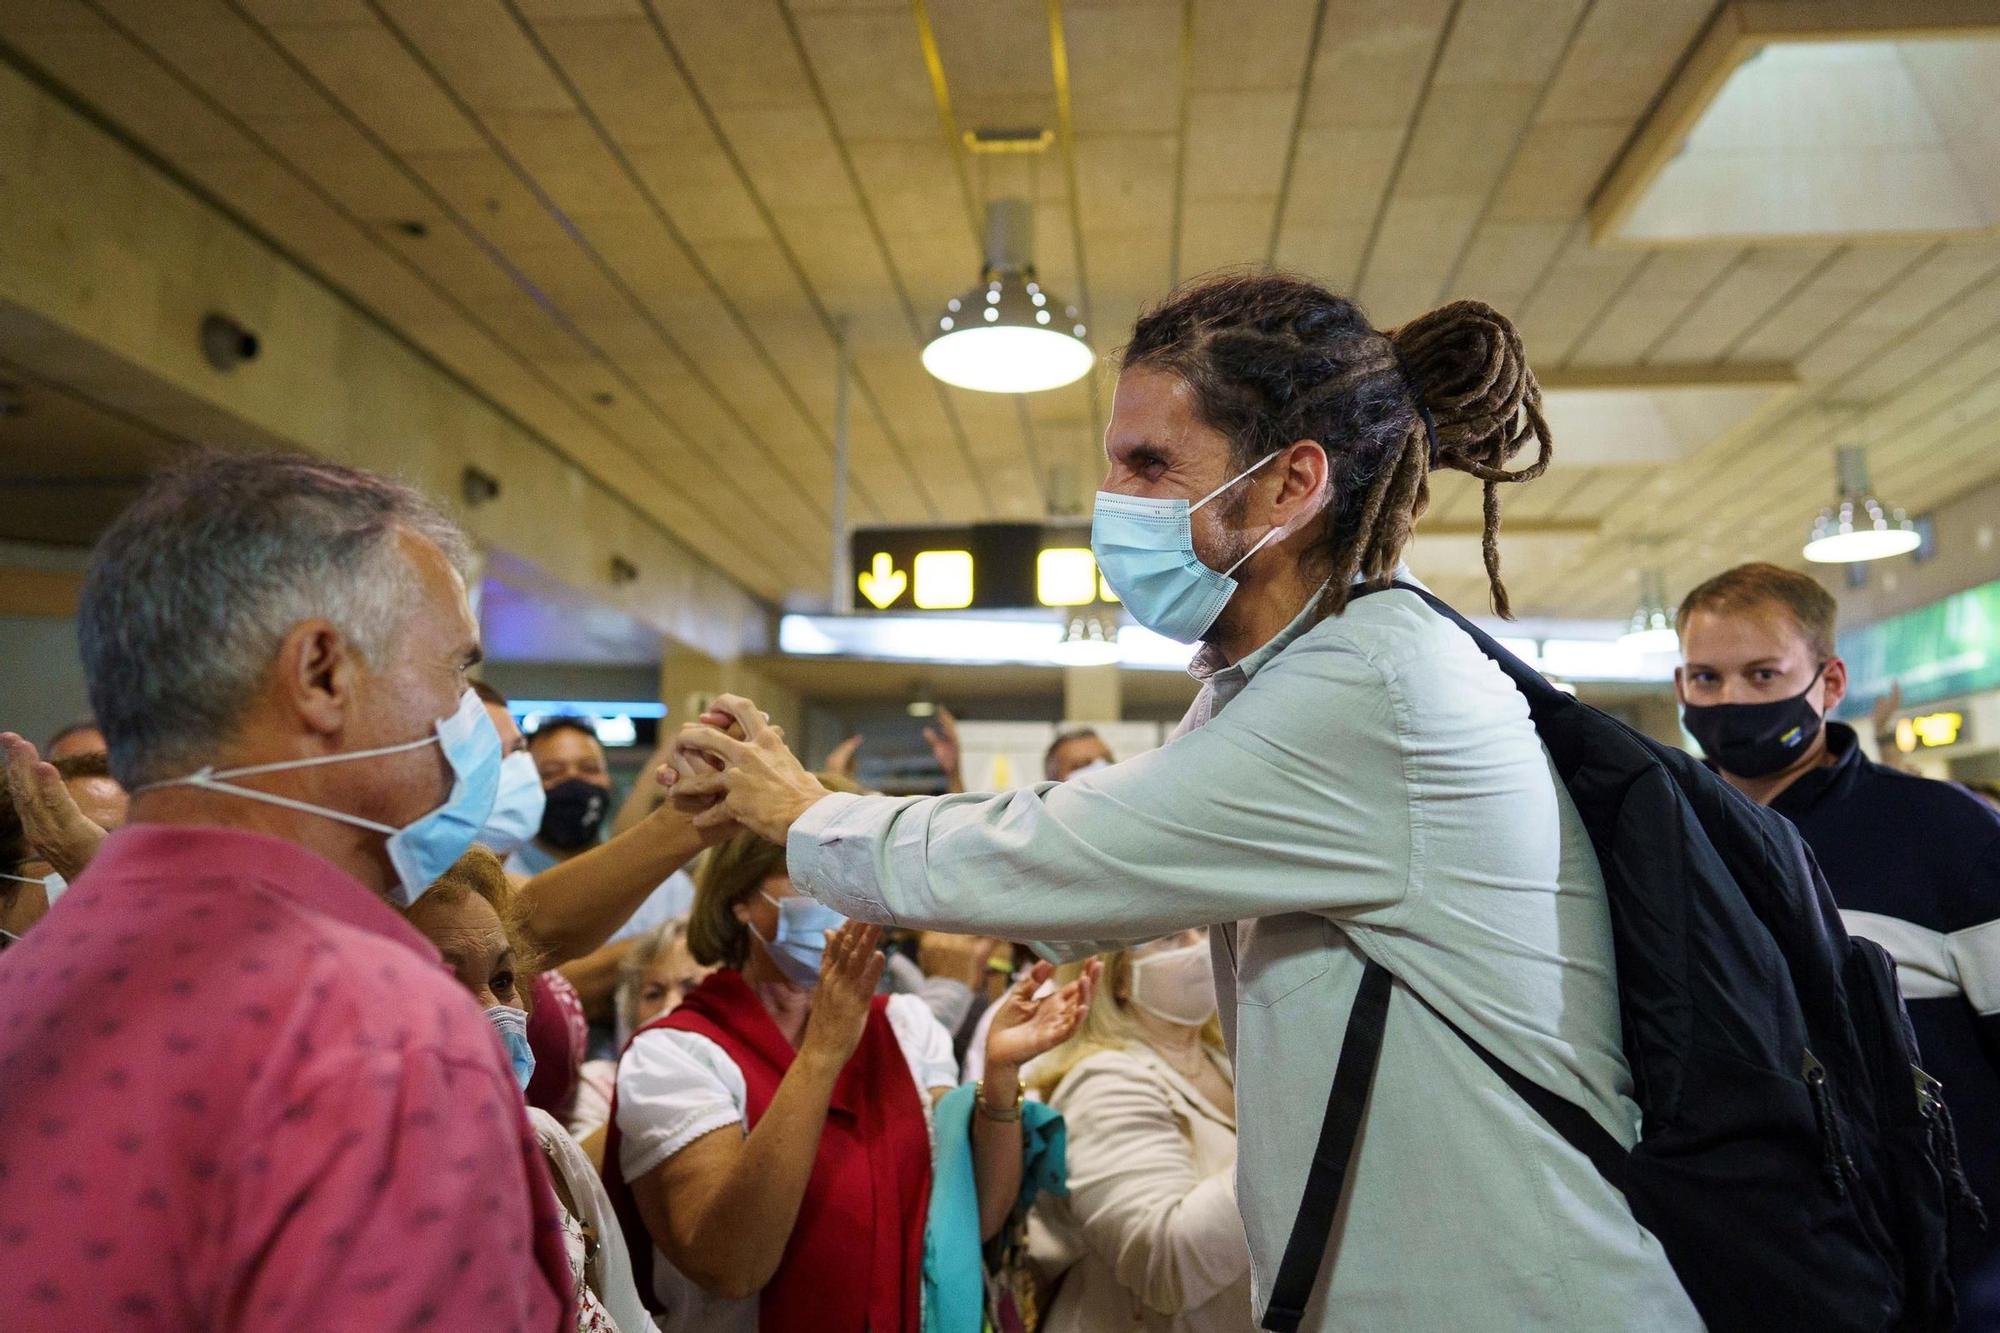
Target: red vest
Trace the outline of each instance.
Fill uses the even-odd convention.
[[[922,1101],[886,1013],[886,998],[875,998],[860,1044],[836,1083],[811,1175],[779,1269],[760,1295],[759,1333],[919,1333],[923,1237],[931,1175],[931,1146]],[[715,1042],[739,1067],[746,1085],[746,1123],[755,1130],[791,1063],[795,1052],[738,971],[723,969],[712,974],[675,1010],[638,1031],[666,1028],[695,1033]],[[654,1309],[653,1246],[622,1173],[615,1091],[604,1152],[604,1180],[626,1237],[642,1299]]]

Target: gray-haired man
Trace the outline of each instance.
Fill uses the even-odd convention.
[[[291,456],[203,458],[159,477],[100,541],[78,611],[86,674],[115,775],[133,794],[127,827],[111,836],[41,926],[0,960],[0,1124],[0,1304],[27,1328],[395,1328],[459,1325],[556,1328],[571,1299],[555,1210],[509,1064],[489,1024],[392,904],[406,903],[467,847],[494,800],[499,744],[464,675],[480,654],[464,593],[464,537],[415,491],[365,473]],[[31,746],[6,736],[13,764],[33,763]]]

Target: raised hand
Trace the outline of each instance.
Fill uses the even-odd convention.
[[[863,742],[863,737],[858,734],[847,738],[834,748],[828,757],[825,766],[825,770],[851,780],[855,778],[857,769],[857,753]]]
[[[732,820],[772,841],[783,843],[794,821],[828,792],[785,746],[782,734],[752,702],[738,696],[718,696],[705,718],[729,719],[738,736],[705,722],[684,725],[674,740],[670,761],[661,774],[678,808],[693,815],[696,827],[704,830]]]
[[[801,1049],[842,1068],[859,1044],[886,961],[878,947],[884,934],[880,927],[851,921],[837,931],[828,932],[818,988],[813,994],[812,1009],[801,1043]]]
[[[1081,1026],[1093,1002],[1102,972],[1102,962],[1092,959],[1072,982],[1038,999],[1035,994],[1055,972],[1052,963],[1039,962],[1011,986],[993,1020],[986,1043],[986,1061],[989,1072],[1001,1068],[1016,1069],[1068,1039]]]
[[[924,728],[923,735],[936,761],[947,777],[947,791],[960,792],[965,790],[962,774],[961,750],[956,719],[949,710],[940,705],[936,710],[936,726]]]
[[[991,958],[1004,944],[997,938],[928,931],[922,934],[918,944],[918,965],[926,976],[956,980],[976,991],[983,988],[987,980]]]
[[[106,830],[83,814],[54,765],[41,760],[35,745],[12,732],[0,734],[0,750],[4,750],[8,786],[31,851],[68,880],[74,881],[82,872],[107,836]]]

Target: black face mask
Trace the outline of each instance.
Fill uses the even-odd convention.
[[[1806,700],[1826,670],[1823,663],[1803,692],[1788,698],[1757,704],[1683,705],[1683,718],[1685,727],[1720,770],[1737,777],[1755,779],[1778,773],[1797,761],[1819,734],[1824,719]]]
[[[571,778],[545,789],[546,804],[538,835],[540,840],[561,851],[576,851],[594,843],[608,812],[610,794],[607,788],[585,778]]]

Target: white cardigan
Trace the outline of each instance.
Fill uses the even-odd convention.
[[[1125,1050],[1096,1052],[1075,1065],[1049,1099],[1066,1118],[1070,1193],[1066,1199],[1042,1195],[1031,1246],[1038,1263],[1055,1268],[1074,1257],[1050,1309],[1043,1333],[1103,1333],[1107,1330],[1143,1329],[1150,1333],[1250,1333],[1254,1329],[1248,1248],[1234,1189],[1235,1118],[1212,1104],[1149,1047],[1137,1042]],[[1217,1052],[1217,1064],[1227,1073],[1229,1063]]]

